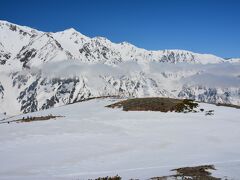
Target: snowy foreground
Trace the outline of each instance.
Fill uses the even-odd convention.
[[[199,107],[208,110],[214,109],[214,115],[206,117],[204,112],[182,114],[184,113],[139,112],[125,112],[120,109],[112,109],[103,107],[116,101],[112,99],[98,99],[79,103],[46,110],[47,111],[38,112],[25,115],[35,116],[52,114],[66,116],[53,120],[23,123],[0,124],[0,179],[74,179],[72,180],[95,178],[101,176],[109,176],[118,174],[125,179],[134,178],[147,179],[151,177],[168,175],[172,174],[171,169],[180,167],[211,164],[215,165],[217,170],[213,172],[213,176],[220,177],[226,176],[230,179],[240,179],[240,110],[235,108],[223,107],[201,103]],[[21,118],[15,117],[11,120]]]

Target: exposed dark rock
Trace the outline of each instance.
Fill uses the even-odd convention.
[[[32,50],[28,50],[23,53],[20,57],[21,57],[20,60],[20,62],[23,62],[23,67],[28,68],[30,67],[28,66],[27,65],[27,64],[30,60],[31,59],[35,57],[37,53],[36,50],[37,49],[30,49]]]
[[[36,89],[38,84],[38,80],[37,80],[35,81],[34,81],[31,85],[21,92],[20,91],[20,96],[17,98],[18,100],[21,104],[21,111],[24,113],[33,112],[38,110],[38,101],[36,100],[37,92],[36,94],[37,89]]]
[[[10,24],[9,29],[13,31],[17,31],[17,26],[12,24]]]
[[[2,100],[4,96],[4,88],[1,83],[0,81],[0,96]]]

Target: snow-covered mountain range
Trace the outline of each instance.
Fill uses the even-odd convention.
[[[0,113],[13,114],[31,112],[72,103],[92,97],[103,96],[139,97],[150,96],[163,96],[195,99],[201,101],[215,103],[227,103],[240,105],[240,67],[238,59],[232,59],[228,60],[209,54],[200,54],[182,50],[169,50],[149,51],[135,46],[126,42],[120,43],[114,43],[103,37],[98,37],[90,38],[71,28],[57,33],[39,31],[28,27],[18,25],[4,21],[0,21]]]

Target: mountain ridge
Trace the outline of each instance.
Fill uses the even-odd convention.
[[[20,26],[4,21],[0,21],[0,113],[14,114],[31,112],[46,109],[80,101],[88,98],[102,96],[118,96],[126,98],[133,97],[146,97],[153,96],[160,97],[187,98],[207,102],[215,103],[240,104],[239,70],[238,61],[232,59],[228,63],[222,58],[213,55],[205,54],[199,54],[184,50],[169,50],[149,51],[135,46],[127,42],[118,43],[114,43],[103,37],[98,37],[90,38],[78,32],[72,28],[62,31],[54,33],[50,32],[44,32],[24,26]]]
[[[191,51],[175,49],[169,50],[148,50],[136,47],[136,46],[127,42],[115,43],[112,42],[106,38],[97,36],[97,37],[90,38],[84,35],[72,28],[57,32],[44,32],[24,26],[20,26],[16,24],[5,21],[0,21],[1,33],[6,35],[9,41],[9,36],[15,34],[10,31],[16,32],[15,37],[17,32],[21,35],[20,40],[23,43],[18,45],[18,49],[14,49],[14,52],[10,52],[12,51],[13,44],[4,43],[3,47],[0,51],[4,52],[3,48],[8,52],[13,55],[8,59],[19,59],[17,55],[21,55],[22,48],[27,49],[22,52],[28,56],[29,60],[34,59],[33,50],[36,54],[38,62],[60,59],[77,59],[83,62],[93,63],[97,63],[99,62],[109,64],[115,64],[123,61],[127,61],[131,60],[136,61],[148,61],[169,62],[174,63],[181,62],[204,63],[216,63],[223,62],[225,59],[209,54],[203,54],[191,52]],[[46,57],[38,54],[44,52],[35,52],[41,49],[45,46],[52,46],[56,56]],[[1,57],[1,64],[9,60],[6,58]],[[45,42],[45,44],[41,46],[41,44],[36,45],[40,40]],[[19,39],[13,39],[14,43],[19,42]],[[22,62],[22,67],[26,64],[31,64],[31,63]],[[4,42],[4,36],[1,36],[1,42]]]
[[[4,24],[15,25],[15,26],[27,29],[31,29],[31,30],[43,33],[52,34],[56,34],[60,33],[67,32],[77,33],[86,38],[92,39],[101,38],[105,39],[111,42],[111,43],[118,44],[127,44],[136,48],[145,50],[150,52],[167,51],[179,51],[191,53],[206,55],[212,55],[218,57],[222,59],[227,59],[216,55],[214,55],[210,53],[199,53],[191,51],[184,49],[166,49],[160,50],[162,49],[156,50],[146,49],[142,47],[139,47],[126,41],[115,43],[117,42],[113,42],[106,38],[102,36],[100,36],[88,37],[88,36],[83,34],[74,28],[72,27],[70,27],[66,29],[58,31],[49,31],[45,32],[37,29],[36,28],[32,28],[28,26],[25,26],[19,25],[15,23],[10,22],[6,20],[0,20],[0,24]],[[231,58],[226,58],[230,60],[233,59],[239,59],[240,57],[233,57]]]

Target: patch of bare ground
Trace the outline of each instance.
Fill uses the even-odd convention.
[[[123,179],[119,176],[118,175],[114,176],[110,177],[112,176],[100,177],[99,177],[96,179],[94,180],[119,180]],[[91,179],[90,179],[88,180],[93,180]]]
[[[55,119],[59,117],[65,117],[63,116],[50,115],[52,114],[45,116],[32,116],[24,118],[24,117],[21,119],[15,121],[20,122],[26,122],[39,121],[43,121],[53,119]]]
[[[188,167],[184,167],[170,170],[173,171],[175,171],[177,173],[172,175],[166,176],[153,177],[147,180],[221,180],[221,178],[214,177],[210,171],[212,170],[216,170],[214,166],[215,165],[202,165],[200,166]],[[117,175],[115,176],[98,177],[97,179],[94,180],[121,180],[122,178],[121,176]],[[224,179],[224,180],[228,180],[225,176]],[[137,179],[129,179],[132,180],[139,180]],[[94,179],[90,179],[88,180],[92,180]]]
[[[213,177],[211,172],[208,171],[211,170],[216,170],[214,166],[215,165],[204,165],[200,166],[190,167],[185,167],[174,169],[171,171],[176,171],[176,174],[168,176],[157,177],[153,177],[149,179],[151,180],[180,180],[178,179],[185,180],[219,180],[222,178]]]
[[[122,101],[106,106],[106,107],[113,108],[123,108],[124,111],[149,111],[174,112],[185,112],[183,113],[190,112],[196,112],[195,108],[198,107],[198,103],[194,102],[193,100],[183,99],[184,100],[179,99],[167,98],[154,97],[150,98],[138,98],[130,99]]]
[[[239,105],[227,104],[218,103],[215,105],[219,106],[232,107],[233,108],[240,109],[240,106]]]
[[[55,119],[61,117],[65,117],[63,116],[54,115],[50,114],[51,115],[43,116],[31,116],[23,117],[19,119],[9,121],[1,122],[2,123],[9,123],[7,124],[14,122],[18,123],[29,122],[40,121],[44,121],[52,119]]]

